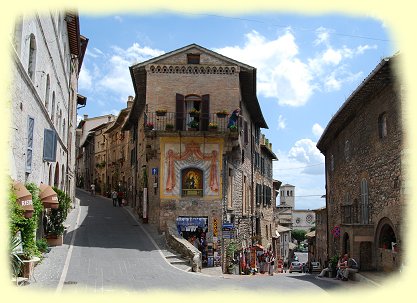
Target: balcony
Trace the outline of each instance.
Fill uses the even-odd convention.
[[[203,132],[211,132],[223,135],[228,132],[231,138],[238,138],[238,128],[232,129],[227,128],[229,120],[229,114],[221,117],[214,113],[210,114],[202,114],[196,115],[188,113],[179,113],[167,112],[165,113],[146,113],[146,116],[144,126],[145,131],[170,132],[186,131]]]

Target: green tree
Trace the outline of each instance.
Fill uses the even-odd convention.
[[[301,241],[305,240],[305,236],[307,232],[305,230],[301,230],[295,229],[297,230],[293,230],[291,233],[293,239],[297,240],[298,243],[303,242]]]

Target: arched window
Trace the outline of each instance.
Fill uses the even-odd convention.
[[[36,66],[36,42],[35,37],[32,33],[30,36],[29,56],[28,69],[28,74],[32,81],[34,81]]]
[[[387,136],[387,116],[385,112],[378,117],[378,124],[379,138],[383,138]]]
[[[368,186],[367,181],[366,179],[362,179],[361,184],[361,223],[364,224],[369,224],[369,210],[368,191]]]
[[[49,105],[50,89],[50,78],[49,74],[47,74],[46,79],[45,97],[45,107],[48,112],[49,110]]]
[[[51,118],[52,122],[54,122],[55,114],[55,92],[53,92],[52,95],[52,103],[51,114]]]
[[[187,168],[182,171],[182,196],[203,196],[203,180],[204,182],[203,174],[202,170],[195,168]]]

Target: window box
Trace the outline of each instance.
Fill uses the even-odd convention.
[[[163,109],[158,109],[160,110],[156,110],[156,116],[165,116],[167,112],[167,110]]]

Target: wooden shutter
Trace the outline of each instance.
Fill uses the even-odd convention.
[[[200,129],[203,131],[207,131],[208,129],[209,122],[210,118],[210,104],[209,106],[210,100],[210,96],[207,94],[202,96],[202,100],[201,117]]]
[[[33,146],[33,142],[34,122],[34,118],[30,117],[28,119],[28,135],[27,148],[26,167],[26,172],[30,173],[32,170],[32,166]]]
[[[49,129],[45,129],[44,132],[44,137],[43,156],[43,160],[45,161],[54,162],[57,160],[56,159],[57,137],[55,131]]]
[[[177,92],[176,97],[176,130],[184,130],[184,126],[185,110],[184,95],[178,94]]]

